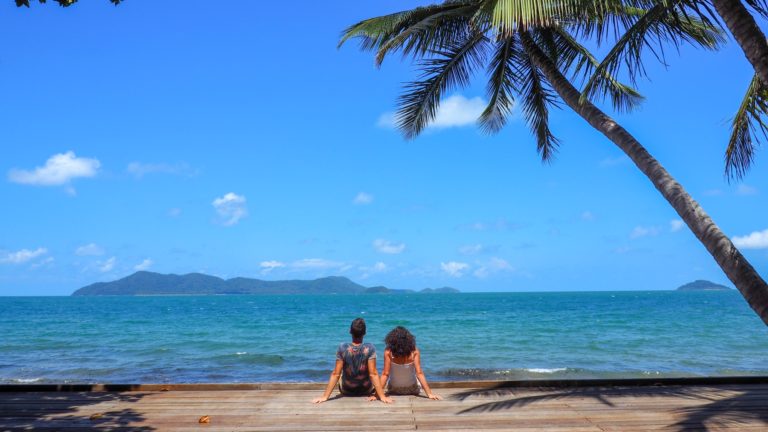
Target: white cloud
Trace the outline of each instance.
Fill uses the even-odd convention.
[[[30,261],[45,254],[49,251],[45,248],[38,248],[34,250],[22,249],[18,251],[14,252],[7,252],[1,255],[0,256],[0,263],[15,264],[22,264]]]
[[[459,277],[463,276],[463,272],[469,269],[469,265],[465,263],[459,262],[451,261],[446,263],[442,262],[440,264],[441,269],[446,273],[452,277]]]
[[[670,221],[670,231],[672,232],[676,232],[680,231],[685,227],[685,223],[681,220],[677,219]]]
[[[346,265],[343,263],[328,260],[319,258],[309,258],[296,261],[290,264],[292,268],[301,269],[323,269],[340,268]]]
[[[746,196],[753,195],[757,195],[759,192],[757,188],[743,184],[741,184],[737,187],[736,192],[736,194],[739,195]]]
[[[660,233],[660,229],[657,227],[652,227],[636,226],[629,235],[630,239],[635,239],[643,237],[652,236],[656,236]]]
[[[487,104],[481,97],[467,98],[461,95],[452,95],[441,102],[434,120],[430,124],[428,127],[438,129],[454,127],[460,127],[475,124],[485,108]],[[396,127],[396,114],[392,112],[386,112],[379,117],[377,124],[379,127],[390,128]]]
[[[479,268],[475,270],[474,275],[479,278],[484,278],[489,276],[494,273],[503,272],[511,272],[515,270],[506,260],[499,258],[493,257],[489,262],[482,264]]]
[[[190,164],[183,162],[175,164],[157,163],[150,163],[130,162],[126,169],[128,173],[139,179],[148,174],[153,174],[155,173],[162,174],[181,175],[190,177],[195,175],[199,172],[188,165]]]
[[[104,249],[94,243],[90,243],[79,247],[75,250],[75,254],[79,256],[100,256],[105,253]]]
[[[154,264],[153,260],[152,260],[148,258],[146,259],[145,259],[140,263],[135,266],[134,265],[134,270],[138,271],[142,271],[147,270]]]
[[[220,218],[220,223],[225,226],[231,226],[236,224],[248,214],[246,203],[246,197],[230,192],[221,197],[214,200],[212,204]]]
[[[357,205],[364,205],[371,204],[373,201],[373,196],[370,194],[363,192],[361,192],[357,194],[353,200],[353,203]]]
[[[723,191],[720,189],[714,188],[716,189],[710,189],[703,192],[703,195],[708,196],[719,196],[723,195]]]
[[[599,166],[604,167],[610,167],[622,165],[630,163],[631,159],[625,155],[614,157],[609,157],[604,159],[599,162]]]
[[[383,239],[377,239],[373,241],[373,246],[375,250],[381,253],[390,254],[400,254],[405,250],[406,246],[404,243],[394,243],[390,241]]]
[[[732,240],[735,246],[739,248],[748,249],[764,249],[768,248],[768,229],[765,230],[752,232],[751,234],[744,236],[735,236]]]
[[[595,220],[595,216],[592,212],[588,211],[584,211],[580,216],[583,221],[593,221]]]
[[[464,228],[475,231],[504,231],[516,228],[518,226],[510,223],[507,219],[501,218],[495,221],[487,222],[477,222],[469,224],[464,226]]]
[[[52,257],[46,257],[46,258],[38,262],[34,263],[30,265],[30,268],[35,269],[52,263],[56,260]]]
[[[383,273],[388,271],[389,267],[385,263],[381,262],[376,262],[373,266],[367,267],[369,266],[364,266],[359,268],[360,271],[364,273],[360,276],[363,279],[367,279],[373,273]]]
[[[286,264],[282,262],[274,260],[269,260],[271,261],[262,261],[259,265],[262,270],[261,272],[262,274],[266,274],[270,273],[273,269],[281,268],[286,266]]]
[[[632,251],[632,250],[630,247],[626,246],[621,246],[612,250],[613,253],[618,254],[625,254]]]
[[[8,174],[8,179],[12,182],[22,184],[45,186],[53,186],[68,185],[72,179],[83,177],[83,178],[92,177],[96,175],[101,164],[97,159],[83,158],[77,158],[74,152],[70,151],[68,152],[54,155],[50,157],[42,167],[37,167],[33,170],[11,169]],[[74,190],[71,186],[67,188],[70,194],[74,194]]]
[[[476,255],[482,252],[484,249],[483,245],[479,244],[476,244],[472,245],[465,245],[460,247],[458,252],[464,255]]]
[[[113,256],[107,260],[102,262],[98,262],[97,265],[97,270],[103,273],[109,272],[114,268],[116,261],[116,257]]]
[[[375,263],[372,270],[376,272],[383,272],[387,271],[388,268],[386,264],[382,262],[378,262],[376,263]]]

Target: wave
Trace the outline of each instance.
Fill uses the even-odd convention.
[[[9,383],[14,384],[28,384],[39,383],[45,380],[42,378],[37,377],[39,378],[13,378],[8,380]],[[0,382],[5,381],[5,380],[0,379]]]
[[[240,351],[229,354],[221,354],[206,358],[205,359],[221,364],[232,365],[250,365],[273,366],[278,366],[285,363],[285,359],[283,356],[274,354],[268,354],[250,353],[243,351]]]
[[[613,379],[658,377],[656,378],[702,376],[686,371],[631,370],[615,371],[604,371],[565,367],[547,368],[533,367],[529,368],[492,369],[472,368],[453,368],[441,370],[434,372],[435,378],[442,380],[514,380],[537,379]]]

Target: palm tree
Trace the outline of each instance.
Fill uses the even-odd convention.
[[[764,83],[768,84],[768,43],[765,36],[757,24],[753,16],[740,0],[711,0],[717,13],[742,49],[748,60],[752,65],[757,75]],[[768,18],[768,3],[764,0],[745,0],[745,2],[761,16]]]
[[[768,285],[702,208],[648,151],[625,129],[583,95],[565,75],[585,77],[591,75],[589,96],[609,97],[615,109],[629,110],[643,99],[634,89],[618,82],[609,69],[604,67],[579,43],[575,35],[604,35],[612,26],[626,28],[641,24],[647,38],[629,41],[630,55],[638,55],[648,40],[677,44],[688,42],[713,50],[722,41],[717,30],[706,22],[692,18],[693,13],[683,1],[673,1],[667,4],[650,4],[647,10],[606,0],[585,3],[578,10],[539,0],[455,0],[360,21],[344,31],[340,45],[353,38],[358,39],[363,50],[374,51],[378,66],[389,52],[399,51],[420,60],[422,72],[418,80],[405,86],[405,92],[398,100],[397,124],[407,138],[414,138],[434,119],[441,97],[449,90],[468,85],[473,71],[487,67],[489,78],[487,89],[489,103],[479,120],[481,128],[494,133],[503,127],[516,99],[522,105],[522,113],[536,138],[538,151],[544,162],[551,159],[559,143],[548,126],[548,111],[559,99],[622,150],[647,177],[706,248],[764,323],[768,325]]]
[[[728,180],[742,178],[753,163],[755,150],[759,143],[758,134],[764,138],[768,138],[766,122],[768,118],[768,84],[756,73],[734,117],[731,136],[726,150],[725,161],[725,175]],[[663,14],[664,9],[678,5],[661,1],[648,8],[644,15],[628,26],[622,36],[617,39],[610,51],[595,70],[592,77],[584,87],[582,99],[594,97],[597,89],[594,85],[605,73],[616,75],[621,67],[626,67],[629,75],[633,82],[644,73],[642,50],[654,36],[649,30]],[[744,10],[736,14],[743,19],[751,22],[755,32],[751,37],[751,52],[762,52],[761,45],[765,45],[765,54],[756,55],[761,62],[768,62],[768,43],[752,17],[737,0],[733,6]],[[717,18],[701,0],[684,0],[688,9],[704,22],[714,26]],[[759,14],[768,16],[767,8],[762,0],[747,0]],[[746,34],[747,24],[739,25],[737,29],[732,28],[734,20],[725,20],[735,37],[737,30]],[[742,34],[737,40],[743,41],[749,38]],[[602,34],[597,33],[598,42],[602,42]],[[716,3],[721,0],[712,0]]]

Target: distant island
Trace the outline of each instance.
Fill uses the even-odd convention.
[[[677,288],[676,291],[721,291],[732,290],[729,287],[704,280],[696,280],[696,281],[688,283]]]
[[[396,294],[419,293],[456,293],[460,290],[447,287],[434,289],[427,288],[420,291],[400,289],[391,289],[383,286],[367,287],[356,283],[345,277],[334,276],[311,280],[297,280],[269,281],[239,277],[226,280],[218,277],[197,273],[183,275],[165,274],[144,271],[140,271],[116,281],[95,283],[74,291],[73,296],[119,296],[170,295],[225,295],[260,294],[264,295],[285,294]]]

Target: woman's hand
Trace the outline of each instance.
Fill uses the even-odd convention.
[[[312,400],[313,403],[317,404],[322,403],[328,400],[328,397],[322,396],[323,397],[319,397]]]
[[[427,395],[428,398],[432,400],[442,400],[442,397],[439,395],[432,393],[431,393]]]

